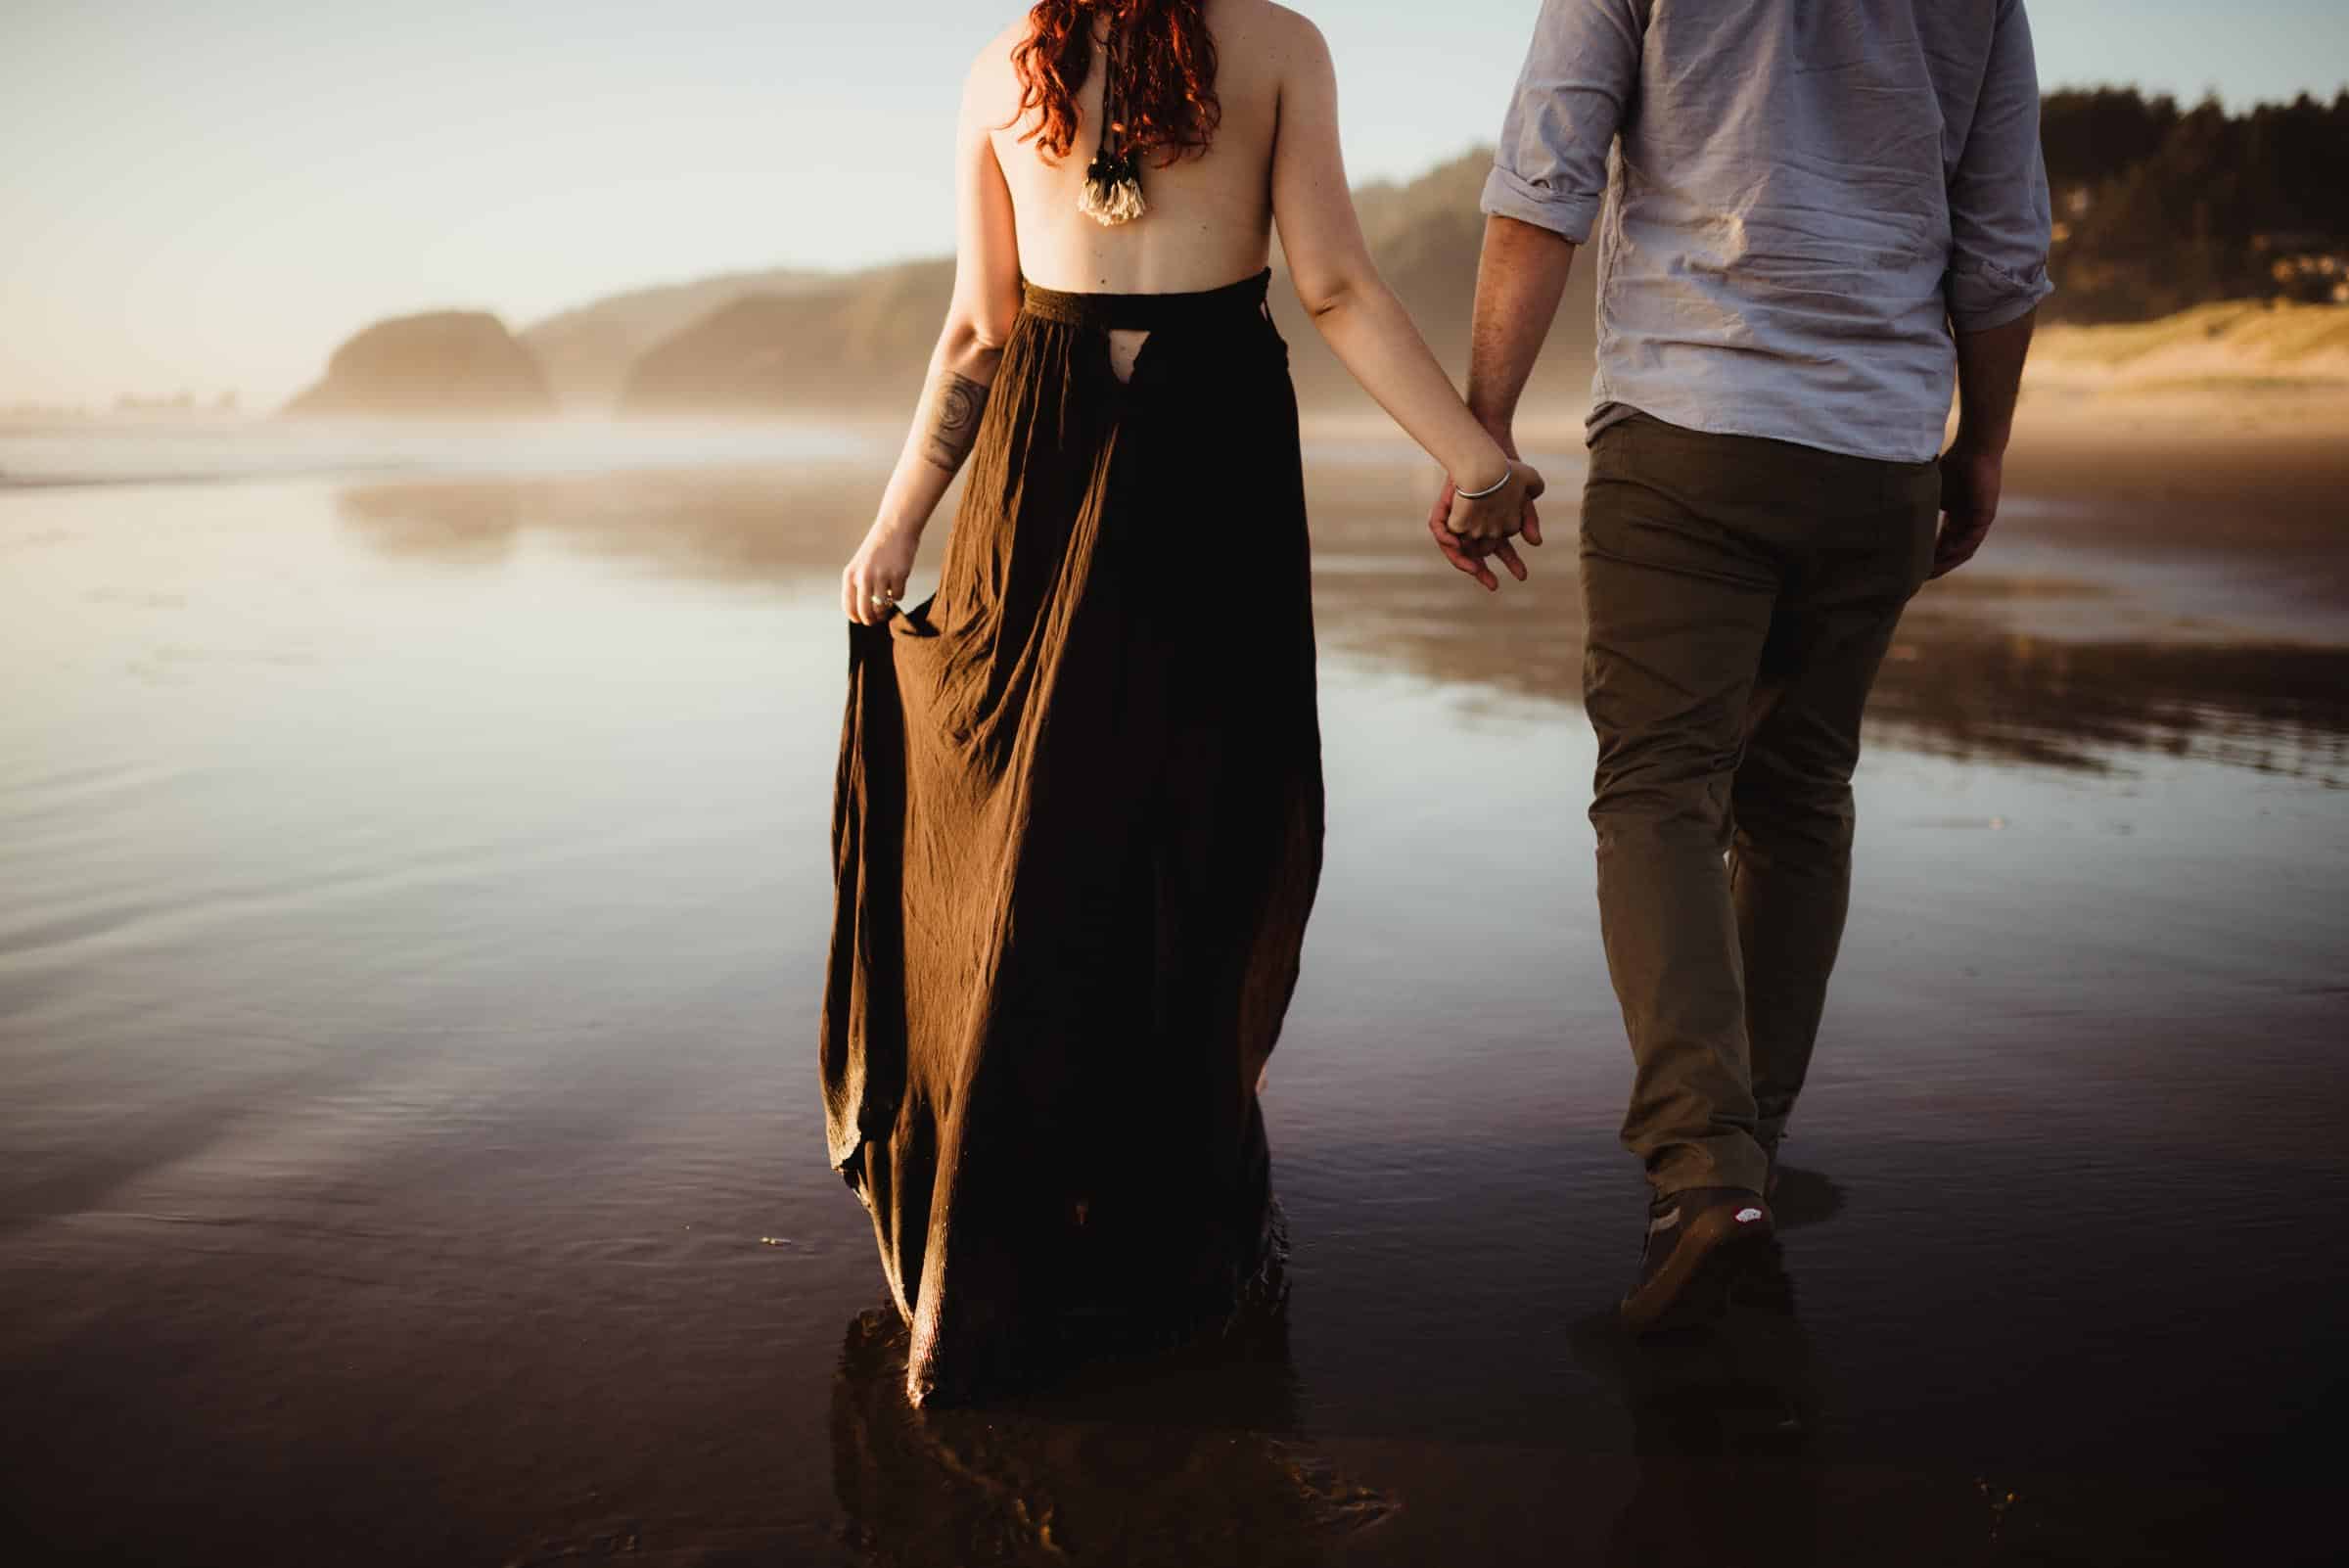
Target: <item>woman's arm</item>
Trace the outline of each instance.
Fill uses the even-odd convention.
[[[1299,17],[1283,70],[1271,180],[1273,212],[1294,285],[1313,321],[1352,375],[1443,468],[1457,488],[1476,492],[1506,479],[1497,492],[1479,501],[1455,501],[1450,530],[1470,539],[1502,540],[1520,529],[1526,504],[1541,488],[1540,477],[1528,466],[1512,460],[1468,409],[1371,259],[1351,197],[1339,143],[1335,74],[1326,43],[1316,26]]]
[[[843,609],[851,620],[873,625],[887,619],[906,586],[923,530],[975,444],[1002,349],[1021,305],[1017,236],[1009,192],[995,156],[984,106],[992,101],[985,80],[1000,64],[990,51],[973,69],[961,110],[957,153],[958,250],[954,296],[930,364],[925,392],[869,533],[843,575]]]

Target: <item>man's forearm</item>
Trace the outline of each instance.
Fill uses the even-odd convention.
[[[1959,416],[1958,444],[1994,455],[2004,453],[2010,438],[2021,379],[2037,312],[2035,308],[2011,322],[1983,331],[1956,332]]]
[[[1508,432],[1562,298],[1574,258],[1576,245],[1551,231],[1505,216],[1488,216],[1480,259],[1472,329],[1467,402],[1482,423],[1515,452]]]

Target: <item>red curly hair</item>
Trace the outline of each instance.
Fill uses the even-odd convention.
[[[1066,157],[1075,146],[1080,126],[1076,94],[1090,72],[1094,52],[1093,20],[1102,17],[1116,32],[1124,122],[1119,125],[1127,150],[1138,161],[1155,156],[1161,166],[1205,153],[1221,120],[1221,106],[1215,89],[1219,54],[1204,18],[1205,0],[1040,0],[1031,11],[1029,35],[1013,52],[1013,64],[1024,92],[1015,123],[1034,115],[1036,123],[1021,136],[1053,160]]]

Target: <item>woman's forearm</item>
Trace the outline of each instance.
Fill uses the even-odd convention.
[[[1374,277],[1342,285],[1309,305],[1315,325],[1349,372],[1395,420],[1462,486],[1481,488],[1507,473],[1507,458],[1496,440],[1472,415],[1391,289]]]
[[[919,535],[975,445],[1001,354],[1000,345],[988,343],[969,324],[950,320],[932,356],[922,398],[883,497],[878,520],[882,526]]]

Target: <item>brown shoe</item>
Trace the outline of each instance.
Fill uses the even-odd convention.
[[[1762,1196],[1746,1188],[1712,1187],[1687,1189],[1654,1201],[1637,1281],[1619,1307],[1625,1328],[1637,1335],[1699,1326],[1719,1319],[1736,1276],[1765,1253],[1774,1223]]]

